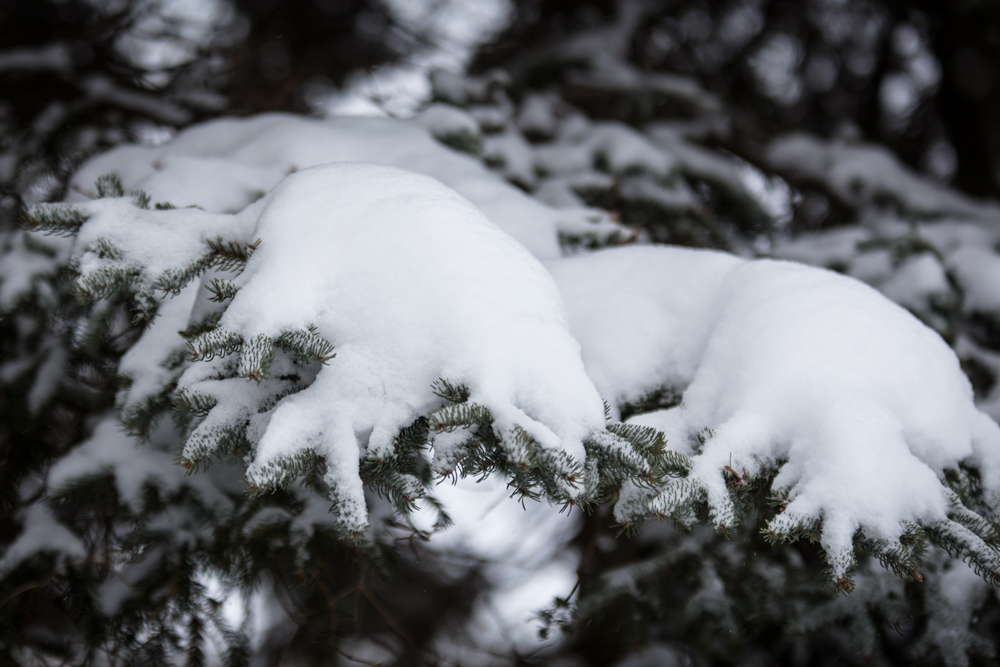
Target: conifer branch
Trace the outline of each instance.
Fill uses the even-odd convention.
[[[21,226],[28,231],[39,231],[47,234],[59,236],[75,236],[83,225],[89,218],[74,205],[42,203],[27,208],[22,215]]]
[[[261,465],[257,465],[247,471],[247,479],[250,486],[249,490],[251,494],[258,495],[265,491],[284,488],[296,479],[313,471],[319,465],[321,458],[313,449],[301,447],[293,453],[280,456]]]
[[[239,362],[237,368],[237,375],[255,381],[259,384],[267,377],[274,359],[274,345],[271,338],[265,334],[259,334],[244,342],[241,349]]]
[[[119,177],[116,174],[110,173],[98,177],[95,183],[98,199],[108,198],[119,198],[125,196],[124,188]]]
[[[232,299],[238,291],[238,288],[233,281],[217,278],[213,278],[206,288],[212,295],[209,299],[214,302],[221,303]]]
[[[249,244],[225,239],[219,237],[207,241],[210,251],[210,263],[207,265],[224,271],[242,270],[254,252],[260,245],[261,238]]]
[[[283,333],[273,340],[274,346],[291,353],[303,360],[325,363],[335,357],[334,345],[316,333],[317,329],[314,325],[306,328]]]

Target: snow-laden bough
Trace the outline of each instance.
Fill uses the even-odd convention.
[[[548,274],[532,256],[460,196],[429,177],[376,165],[345,164],[316,167],[289,177],[260,203],[254,234],[262,242],[235,283],[238,290],[218,326],[248,341],[263,335],[273,340],[308,328],[334,345],[336,353],[309,388],[281,400],[273,410],[249,417],[256,447],[247,475],[266,481],[268,465],[306,445],[326,459],[328,484],[352,498],[341,503],[341,516],[362,526],[365,514],[356,460],[363,455],[378,457],[391,453],[396,433],[441,404],[430,388],[439,377],[466,385],[470,402],[487,407],[501,433],[520,427],[545,448],[560,450],[576,461],[584,461],[583,438],[604,426],[603,403],[584,373],[577,343],[570,336],[561,299]],[[181,379],[181,386],[194,389],[203,381],[196,367]]]
[[[585,440],[605,429],[604,403],[583,368],[578,343],[570,336],[563,301],[549,274],[531,254],[461,196],[430,177],[386,166],[345,163],[314,167],[290,175],[263,198],[234,215],[192,209],[153,209],[141,194],[129,200],[111,178],[101,186],[111,197],[68,207],[55,205],[34,210],[39,226],[77,233],[77,283],[89,297],[102,297],[126,286],[140,297],[140,314],[153,320],[122,368],[134,376],[122,402],[137,411],[171,388],[170,368],[179,368],[173,405],[194,418],[181,457],[194,470],[223,453],[244,453],[251,485],[272,489],[321,465],[342,526],[355,533],[368,525],[362,478],[366,470],[375,486],[410,501],[420,496],[427,480],[418,461],[397,468],[385,462],[398,457],[401,438],[425,443],[429,429],[435,449],[434,473],[446,474],[470,454],[469,439],[487,440],[520,470],[545,469],[552,479],[543,481],[549,496],[571,501],[584,495]],[[165,336],[181,327],[197,363],[148,358],[148,365],[159,370],[154,378],[143,375],[143,350],[170,346],[143,344],[144,338]],[[221,305],[212,310],[192,290],[200,289]],[[605,434],[599,442],[620,450],[623,442]]]
[[[977,471],[975,482],[993,507],[1000,492],[1000,426],[975,408],[972,390],[955,354],[935,332],[872,288],[834,272],[783,261],[746,261],[721,253],[666,247],[639,247],[606,250],[547,264],[565,295],[573,332],[582,344],[587,371],[607,400],[628,404],[666,384],[684,394],[679,406],[635,416],[628,421],[662,430],[671,446],[692,456],[692,472],[656,491],[625,488],[615,514],[625,523],[642,513],[688,517],[696,504],[706,499],[713,521],[726,528],[738,519],[732,491],[756,477],[775,474],[771,491],[780,508],[765,530],[771,539],[818,534],[836,580],[851,569],[856,538],[896,546],[902,536],[920,525],[974,560],[977,568],[996,572],[1000,556],[975,533],[993,530],[962,505],[954,490],[940,480],[968,465]]]

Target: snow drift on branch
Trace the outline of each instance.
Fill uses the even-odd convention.
[[[648,413],[630,421],[663,430],[672,446],[693,455],[693,472],[637,504],[657,514],[673,514],[704,494],[715,522],[728,527],[737,519],[729,489],[780,466],[771,491],[789,501],[768,528],[777,536],[822,524],[822,541],[837,579],[851,567],[853,540],[859,528],[867,538],[895,543],[911,524],[952,528],[953,495],[938,478],[964,461],[977,465],[988,492],[1000,493],[1000,427],[974,407],[971,387],[952,351],[934,331],[866,285],[829,271],[773,260],[744,261],[711,251],[658,247],[606,250],[549,264],[567,299],[573,331],[581,341],[588,372],[609,399],[631,401],[665,383],[685,392],[677,408]],[[618,503],[618,519],[629,522],[632,503]],[[984,548],[987,568],[995,566],[996,555]]]
[[[540,263],[471,204],[432,178],[380,165],[351,163],[313,167],[288,176],[268,195],[234,216],[192,209],[151,209],[143,196],[103,198],[67,209],[66,219],[79,222],[77,261],[80,286],[100,285],[109,271],[124,283],[154,304],[157,290],[178,294],[156,309],[176,329],[192,311],[190,282],[210,265],[225,270],[244,265],[238,276],[212,278],[217,299],[230,305],[187,344],[202,363],[191,364],[179,379],[178,403],[202,419],[187,440],[182,456],[195,467],[211,456],[239,449],[244,437],[249,447],[247,476],[258,487],[280,486],[318,460],[325,462],[327,481],[344,527],[357,532],[368,523],[358,459],[391,457],[399,432],[442,405],[433,384],[441,377],[468,388],[468,402],[487,409],[501,441],[518,431],[565,460],[569,468],[583,466],[585,437],[604,428],[603,402],[584,372],[577,342],[570,336],[559,291]],[[124,360],[133,373],[132,390],[164,388],[163,372],[144,378],[140,354],[149,349],[146,365],[157,369],[165,362],[150,343],[166,331],[156,320]],[[419,496],[420,481],[398,480]],[[39,207],[40,216],[61,209]]]
[[[102,175],[116,173],[127,190],[142,189],[156,201],[166,201],[178,206],[196,205],[215,212],[237,212],[265,193],[289,173],[315,165],[337,162],[369,162],[399,167],[437,178],[477,206],[486,216],[541,259],[559,256],[557,233],[606,236],[619,229],[598,210],[581,208],[552,209],[493,175],[474,157],[455,152],[435,141],[419,122],[372,118],[336,118],[323,121],[281,114],[267,114],[245,119],[221,119],[187,128],[168,144],[158,147],[122,145],[89,161],[75,175],[70,185],[76,192],[68,201],[81,201],[81,193],[92,194],[92,184]],[[457,112],[458,118],[448,118],[455,133],[465,132],[464,114]],[[439,118],[434,130],[439,133],[446,131]]]

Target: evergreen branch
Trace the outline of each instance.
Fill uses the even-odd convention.
[[[1000,550],[986,542],[967,527],[951,519],[946,519],[927,527],[927,531],[933,543],[947,551],[951,556],[970,563],[976,573],[993,586],[1000,587]]]
[[[119,177],[116,174],[110,173],[98,177],[95,184],[98,198],[119,198],[125,196],[124,188]]]
[[[243,343],[237,370],[237,375],[255,381],[259,384],[268,376],[270,368],[274,360],[274,345],[271,338],[265,334],[259,334]]]
[[[139,190],[133,190],[130,194],[134,205],[143,210],[147,210],[150,208],[151,198],[145,191]]]
[[[307,361],[317,361],[323,364],[335,357],[334,346],[316,333],[317,329],[314,325],[307,328],[283,333],[273,341],[274,345],[283,350],[294,354],[301,359]]]
[[[211,259],[210,266],[225,271],[242,270],[253,253],[261,243],[261,238],[250,244],[228,240],[219,237],[214,240],[208,240],[207,243],[210,249],[210,255]]]
[[[705,501],[706,493],[701,484],[689,478],[669,479],[649,503],[649,510],[656,516],[682,518],[687,518],[696,506]]]
[[[240,349],[244,343],[243,336],[232,330],[217,326],[217,327],[187,340],[187,344],[195,359],[205,361],[210,360],[217,356],[226,356]]]
[[[984,517],[968,508],[964,503],[960,495],[953,492],[948,495],[949,506],[948,518],[961,524],[982,538],[987,542],[995,544],[1000,541],[1000,525],[988,518]]]
[[[689,473],[693,465],[690,458],[673,450],[668,449],[665,435],[654,428],[640,425],[619,423],[612,423],[607,426],[608,431],[629,442],[640,454],[654,465],[657,473],[677,477],[684,476]]]
[[[508,433],[504,434],[502,444],[509,462],[522,471],[527,471],[538,464],[537,455],[537,448],[533,440],[524,428],[515,423]]]
[[[908,534],[899,541],[892,541],[867,537],[859,532],[854,541],[855,550],[874,556],[884,568],[891,571],[897,576],[919,582],[923,582],[923,577],[920,571],[926,537],[915,525]]]
[[[469,400],[471,394],[467,386],[461,383],[455,384],[446,379],[440,378],[432,384],[432,392],[439,397],[451,403],[464,403]]]
[[[121,410],[119,418],[129,435],[144,442],[148,440],[153,430],[163,413],[171,407],[173,403],[170,397],[170,388],[158,394],[147,396],[140,401]]]
[[[205,629],[203,620],[197,611],[190,615],[186,630],[187,630],[187,646],[185,667],[205,667],[205,659],[203,645],[205,638]]]
[[[772,544],[790,543],[801,540],[806,540],[810,543],[815,543],[819,541],[821,528],[821,522],[817,519],[809,519],[793,518],[786,514],[779,513],[769,521],[765,527],[761,529],[761,534],[764,540]]]
[[[87,251],[96,254],[98,258],[111,260],[117,262],[124,262],[126,258],[124,251],[120,248],[104,238],[98,238]]]
[[[282,489],[299,477],[313,471],[321,460],[318,454],[312,448],[298,448],[293,454],[286,454],[275,458],[261,465],[256,465],[247,471],[247,478],[250,485],[249,491],[255,496],[266,490]]]
[[[24,209],[21,221],[21,226],[28,231],[40,231],[47,234],[61,236],[76,236],[83,224],[89,219],[76,206],[65,204],[58,204],[42,203]]]
[[[432,433],[455,430],[463,427],[474,426],[493,423],[492,416],[487,408],[479,404],[463,402],[457,404],[445,406],[435,411],[429,415],[429,428]]]
[[[246,432],[247,422],[245,418],[237,417],[228,423],[219,423],[210,416],[197,427],[185,441],[179,461],[186,470],[187,474],[194,474],[207,467],[213,457],[221,457],[247,448]]]
[[[179,388],[174,392],[171,404],[174,410],[200,417],[207,416],[210,411],[218,404],[218,400],[213,396],[194,391],[187,388]]]
[[[364,458],[360,463],[359,469],[361,477],[365,484],[380,496],[390,501],[399,512],[406,514],[416,511],[416,501],[425,496],[426,492],[423,485],[417,477],[398,471],[398,462],[394,458],[382,459]]]
[[[193,339],[217,328],[223,314],[221,311],[210,313],[200,320],[190,322],[186,328],[178,333],[183,338],[187,340]]]
[[[170,268],[162,272],[152,284],[152,288],[166,294],[177,295],[186,285],[199,276],[212,265],[215,260],[214,254],[209,253],[180,268]]]
[[[139,269],[133,266],[117,263],[95,269],[84,276],[77,279],[75,289],[78,298],[85,303],[108,298],[129,287],[140,275]]]
[[[634,415],[672,408],[681,402],[682,393],[669,386],[663,386],[645,394],[637,399],[621,406],[620,413],[623,421]]]
[[[402,456],[406,454],[410,454],[427,446],[428,442],[429,426],[427,418],[421,417],[409,426],[402,428],[397,434],[394,440],[394,450],[397,456]]]
[[[219,303],[230,300],[235,296],[239,289],[233,281],[217,278],[213,278],[206,288],[211,294],[209,298],[211,301]]]
[[[588,457],[594,457],[599,464],[599,468],[604,474],[620,481],[629,478],[634,478],[645,481],[651,480],[651,465],[628,440],[617,435],[610,430],[592,434],[585,443]]]

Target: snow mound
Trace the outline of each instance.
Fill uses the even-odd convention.
[[[664,386],[681,391],[691,382],[707,343],[720,297],[719,292],[727,274],[745,261],[729,254],[707,250],[645,246],[632,246],[604,250],[546,263],[567,304],[571,330],[581,345],[587,372],[605,400],[615,408],[638,400]]]
[[[235,213],[254,201],[292,172],[317,165],[339,162],[372,162],[422,173],[441,181],[477,206],[487,217],[540,258],[559,257],[558,232],[605,237],[621,229],[598,210],[580,207],[559,209],[548,207],[490,173],[477,158],[451,150],[434,140],[431,131],[445,138],[456,136],[478,139],[471,120],[462,112],[439,105],[413,121],[378,118],[337,118],[318,120],[283,114],[266,114],[243,119],[219,119],[186,128],[168,143],[158,147],[119,146],[86,162],[73,177],[68,202],[83,202],[98,177],[112,172],[121,179],[126,191],[142,189],[156,201],[181,206],[197,205],[209,211]]]
[[[211,337],[244,341],[239,370],[256,379],[285,372],[265,365],[278,362],[272,351],[249,357],[291,335],[313,335],[331,343],[336,351],[307,388],[279,399],[272,409],[246,412],[258,400],[255,386],[239,378],[217,379],[218,364],[194,364],[178,381],[182,391],[212,395],[217,403],[199,429],[217,428],[222,421],[250,420],[249,436],[254,446],[247,477],[265,483],[273,466],[310,450],[327,462],[327,480],[336,496],[342,521],[354,530],[367,524],[358,460],[390,455],[397,432],[441,405],[431,386],[439,377],[467,386],[472,402],[488,408],[501,434],[519,426],[544,448],[564,452],[571,460],[584,461],[583,438],[604,428],[603,402],[585,373],[576,342],[569,333],[564,306],[555,284],[539,262],[468,202],[433,178],[379,165],[341,164],[316,167],[293,174],[242,216],[256,215],[252,235],[261,242],[234,283],[238,290]],[[196,456],[190,439],[184,456]]]
[[[663,430],[672,447],[692,456],[693,468],[688,478],[671,482],[647,504],[654,513],[667,514],[690,495],[704,494],[716,523],[731,526],[736,516],[728,486],[780,467],[771,490],[787,495],[788,503],[769,528],[779,534],[822,522],[822,542],[838,578],[850,567],[854,535],[859,529],[869,538],[896,542],[911,522],[930,526],[947,519],[952,497],[938,478],[967,458],[980,466],[986,490],[1000,492],[1000,427],[974,407],[971,387],[952,351],[936,333],[868,286],[830,271],[774,260],[743,261],[720,253],[665,247],[611,249],[549,265],[566,298],[573,331],[580,341],[588,371],[607,400],[631,401],[638,391],[668,383],[685,391],[680,406],[638,416],[629,421]],[[626,491],[616,511],[623,522],[630,507]]]

